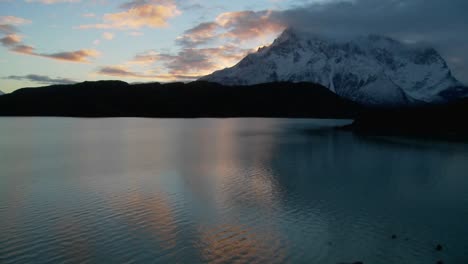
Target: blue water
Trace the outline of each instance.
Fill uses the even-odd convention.
[[[267,119],[200,119],[186,120],[164,119],[76,119],[54,118],[0,118],[0,263],[319,263],[352,263],[358,261],[375,264],[404,263],[468,263],[468,143],[356,135],[350,132],[335,130],[333,126],[346,124],[350,121]],[[435,250],[438,244],[442,245],[442,251]]]

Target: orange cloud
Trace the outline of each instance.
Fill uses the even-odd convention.
[[[216,30],[220,29],[220,25],[214,22],[205,22],[207,23],[202,23],[193,28],[188,30],[184,32],[184,35],[178,37],[176,41],[183,46],[195,46],[206,43],[213,39],[216,35]]]
[[[134,59],[128,62],[130,64],[140,64],[145,65],[152,64],[161,59],[161,55],[159,53],[152,51],[151,51],[141,54],[135,56]]]
[[[18,25],[29,24],[31,23],[31,20],[28,20],[23,18],[12,16],[0,16],[0,24]]]
[[[251,50],[241,49],[233,45],[226,45],[224,46],[209,48],[200,48],[202,49],[189,48],[181,50],[177,55],[166,55],[160,58],[164,62],[164,66],[169,70],[168,72],[173,75],[193,75],[202,76],[210,73],[216,70],[232,66],[245,56]]]
[[[250,41],[262,39],[272,35],[276,35],[284,30],[286,26],[273,16],[275,12],[267,10],[258,12],[252,11],[228,12],[220,14],[214,21],[202,23],[184,32],[185,33],[176,40],[178,44],[185,47],[193,47],[220,40],[235,43],[241,43],[245,41]]]
[[[23,18],[12,16],[0,16],[0,33],[6,34],[10,34],[14,33],[18,31],[16,27],[17,26],[31,23],[31,21]]]
[[[133,32],[128,33],[128,35],[135,37],[143,36],[145,34],[142,32],[135,31]]]
[[[10,50],[14,52],[15,52],[28,55],[35,55],[34,48],[31,46],[20,44],[22,45],[16,45],[12,47],[11,48]]]
[[[15,34],[10,34],[0,39],[0,43],[5,46],[12,46],[20,43],[21,41],[21,37]]]
[[[15,26],[8,24],[0,24],[0,33],[6,34],[10,34],[16,32],[17,32],[17,30]]]
[[[228,31],[223,35],[225,36],[239,40],[248,40],[254,38],[260,38],[260,37],[272,34],[276,34],[284,30],[286,26],[272,18],[273,11],[266,10],[268,11],[261,11],[257,12],[251,11],[231,12],[223,13],[216,18],[216,22],[225,29]]]
[[[17,44],[10,47],[10,51],[26,55],[30,55],[57,60],[72,62],[80,63],[84,63],[89,62],[89,58],[97,57],[99,54],[99,52],[95,50],[89,49],[80,50],[67,52],[62,52],[49,54],[45,54],[37,53],[34,47],[22,44]]]
[[[35,54],[42,57],[65,61],[74,62],[78,62],[82,63],[89,62],[89,58],[93,58],[99,56],[99,52],[95,50],[89,49],[83,49],[85,50],[80,50],[68,52],[64,52],[49,54]]]
[[[65,3],[73,3],[80,2],[80,0],[26,0],[26,2],[30,3],[39,2],[37,3],[48,4]]]
[[[104,32],[102,35],[103,39],[110,40],[112,40],[114,38],[114,34],[113,34],[109,32]]]
[[[258,46],[265,43],[264,38],[281,32],[286,27],[273,18],[273,11],[245,11],[241,12],[230,12],[221,14],[213,21],[200,24],[184,32],[176,41],[183,48],[176,53],[172,54],[151,51],[136,55],[132,60],[120,66],[103,67],[99,70],[98,74],[120,77],[143,78],[150,78],[168,80],[193,80],[217,70],[235,65],[252,50],[240,47],[239,43],[245,41],[253,41]],[[146,0],[134,1],[135,6],[123,5],[130,9],[148,5]],[[140,73],[142,69],[146,69],[145,73]]]
[[[135,0],[122,6],[126,9],[125,11],[116,13],[105,14],[103,18],[103,23],[98,24],[82,25],[77,28],[88,29],[92,28],[101,29],[138,29],[143,27],[158,28],[167,26],[167,20],[180,14],[174,1],[170,0],[161,0],[141,1]]]
[[[0,44],[8,48],[10,51],[21,54],[35,56],[57,60],[72,62],[81,62],[79,63],[89,62],[89,58],[97,57],[99,55],[99,51],[88,49],[66,52],[62,52],[49,54],[45,54],[36,52],[35,48],[29,45],[23,44],[21,36],[15,34],[16,30],[15,25],[19,25],[31,23],[31,21],[19,17],[9,16],[0,16],[0,32],[6,34],[4,37],[0,38]]]
[[[100,75],[110,76],[120,78],[143,79],[159,80],[166,81],[194,80],[198,79],[203,75],[194,75],[174,74],[164,73],[160,74],[148,73],[140,73],[135,71],[131,71],[131,70],[124,66],[118,65],[120,66],[105,66],[98,69],[96,73]]]
[[[126,63],[127,66],[109,66],[100,68],[97,73],[101,75],[105,75],[123,78],[149,78],[157,80],[171,81],[184,80],[194,80],[221,68],[232,66],[245,56],[250,50],[239,48],[233,45],[219,46],[221,47],[200,49],[196,48],[185,48],[175,54],[159,53],[152,51],[137,55],[134,59]],[[142,73],[128,69],[132,66],[145,67],[149,70]]]
[[[48,5],[52,4],[63,3],[77,3],[81,1],[79,0],[26,0],[27,3],[39,3]]]
[[[85,13],[81,15],[84,17],[87,18],[92,18],[96,16],[94,13]]]
[[[146,76],[146,75],[130,71],[129,69],[124,66],[106,66],[99,69],[98,68],[97,74],[111,76],[122,78],[132,77],[133,78],[154,78],[154,76]]]

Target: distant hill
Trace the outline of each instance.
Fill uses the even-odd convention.
[[[87,82],[70,85],[56,85],[38,88],[24,88],[0,97],[0,115],[7,116],[58,116],[81,117],[250,117],[306,117],[329,118],[349,118],[355,116],[359,108],[356,104],[341,98],[322,86],[310,83],[272,83],[247,86],[228,86],[207,82],[177,83],[161,84],[157,83],[132,85],[119,81],[101,81],[97,82]]]
[[[3,93],[0,89],[0,95],[4,95],[4,91]]]

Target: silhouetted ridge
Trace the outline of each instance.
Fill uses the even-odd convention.
[[[170,83],[130,84],[119,81],[99,81],[97,82],[86,82],[69,85],[56,85],[39,88],[24,88],[3,96],[0,100],[0,115],[9,116],[61,116],[84,117],[309,117],[340,118],[351,117],[358,109],[358,105],[339,97],[322,86],[310,83],[272,83],[262,84],[245,87],[227,86],[203,81],[199,81],[186,84],[182,83]]]

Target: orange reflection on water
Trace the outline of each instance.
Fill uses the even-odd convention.
[[[286,248],[277,235],[271,232],[264,232],[244,226],[236,225],[224,225],[213,229],[200,231],[200,252],[204,261],[214,264],[223,263],[284,263],[287,259]]]
[[[56,252],[60,257],[64,259],[69,260],[74,263],[84,263],[89,262],[91,257],[92,247],[89,243],[89,236],[88,238],[89,230],[82,225],[77,222],[81,221],[72,216],[66,216],[59,220],[59,221],[54,227],[54,231],[53,236],[55,241],[61,241],[59,250]]]
[[[133,194],[123,199],[119,199],[112,201],[112,208],[120,215],[131,230],[143,230],[150,233],[158,240],[158,244],[165,250],[174,249],[177,245],[177,228],[176,220],[173,214],[175,209],[170,203],[167,197],[162,192],[155,192],[153,196],[143,197],[139,192],[133,192]]]

